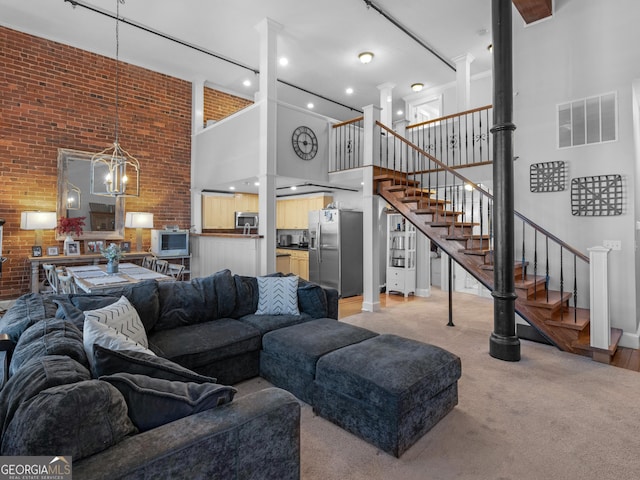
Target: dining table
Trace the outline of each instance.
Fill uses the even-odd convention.
[[[122,286],[128,284],[134,284],[146,280],[153,279],[157,281],[175,281],[174,277],[160,273],[132,263],[119,263],[118,273],[106,273],[106,264],[97,264],[67,267],[66,270],[73,278],[77,288],[87,293],[95,293],[116,286]]]

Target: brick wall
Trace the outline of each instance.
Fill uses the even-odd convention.
[[[30,265],[26,258],[30,255],[35,232],[20,230],[20,212],[28,210],[55,211],[57,191],[57,159],[59,147],[92,152],[100,151],[113,143],[115,132],[115,60],[6,28],[0,27],[0,166],[2,173],[0,184],[0,218],[5,219],[2,256],[7,257],[0,280],[0,300],[11,299],[29,291]],[[126,199],[126,210],[154,212],[154,225],[176,224],[185,228],[190,227],[191,83],[120,62],[119,140],[123,148],[139,160],[141,167],[141,197]],[[209,108],[218,115],[226,116],[239,108],[238,98],[208,89],[212,100]],[[57,245],[62,251],[62,242],[56,240],[54,231],[44,231],[43,247]],[[145,248],[149,246],[150,232],[145,231],[143,239]],[[135,232],[127,229],[125,238],[135,241]]]
[[[219,121],[225,117],[254,103],[253,101],[231,95],[206,87],[204,88],[204,121],[211,120]]]

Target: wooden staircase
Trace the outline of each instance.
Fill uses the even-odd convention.
[[[453,210],[450,201],[435,197],[433,192],[421,187],[418,181],[412,179],[406,173],[375,167],[374,184],[375,191],[441,249],[488,289],[492,291],[494,282],[491,243],[489,235],[474,235],[473,230],[477,223],[463,221],[464,213],[458,206]],[[608,363],[615,353],[622,331],[618,329],[612,329],[611,338],[612,344],[608,350],[595,349],[590,346],[589,309],[571,307],[569,302],[573,294],[567,290],[562,292],[547,289],[548,281],[545,276],[533,275],[529,270],[529,262],[522,260],[514,263],[516,299],[515,306],[516,312],[550,342],[562,350],[580,355],[591,356],[597,361]]]

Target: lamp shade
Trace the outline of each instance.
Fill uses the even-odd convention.
[[[56,228],[57,224],[57,219],[56,212],[25,211],[21,213],[21,219],[20,228],[26,230],[43,230]]]
[[[127,212],[125,220],[125,227],[130,228],[153,228],[153,214],[146,212]]]

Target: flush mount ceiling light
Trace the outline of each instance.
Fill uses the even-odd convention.
[[[284,57],[281,57],[279,60],[279,64],[282,66],[287,66],[289,62],[288,58]]]
[[[94,155],[91,160],[90,194],[115,197],[120,196],[139,196],[139,179],[140,169],[138,161],[121,147],[118,140],[118,132],[119,76],[119,5],[125,0],[116,0],[116,24],[115,35],[116,39],[115,86],[115,140],[112,146]]]
[[[424,88],[424,84],[420,83],[415,83],[411,85],[411,89],[415,92],[419,92]]]
[[[374,54],[371,52],[363,52],[358,55],[359,60],[360,58],[361,63],[366,64],[370,63],[374,57]]]

